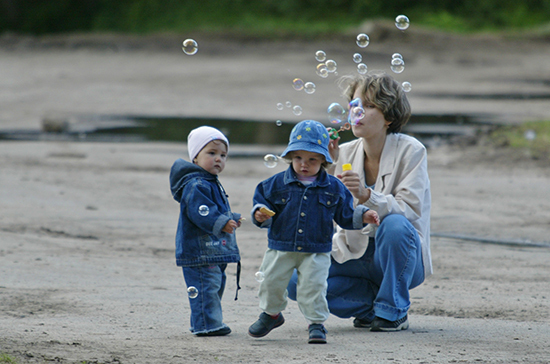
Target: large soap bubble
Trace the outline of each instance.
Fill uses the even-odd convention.
[[[338,103],[334,103],[330,104],[327,110],[328,117],[330,122],[334,124],[338,124],[347,119],[347,110],[342,106]]]
[[[199,292],[197,288],[193,286],[189,286],[187,290],[188,296],[189,298],[194,299],[198,297]]]

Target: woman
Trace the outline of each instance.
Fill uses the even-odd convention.
[[[410,306],[409,290],[421,284],[432,272],[430,248],[430,185],[427,169],[427,155],[425,147],[415,138],[399,133],[410,117],[410,106],[405,94],[398,82],[385,73],[370,72],[365,75],[346,79],[345,95],[353,106],[362,105],[365,115],[359,120],[352,123],[352,132],[358,139],[339,146],[339,138],[332,141],[329,150],[334,163],[328,171],[340,178],[353,195],[356,204],[361,204],[378,212],[381,222],[379,227],[369,225],[362,230],[345,230],[338,227],[333,237],[333,247],[328,281],[327,296],[330,312],[341,318],[355,317],[354,327],[368,328],[372,331],[397,331],[408,329],[408,310]],[[295,300],[294,278],[289,286],[289,297]],[[352,170],[343,172],[342,164],[352,164]]]

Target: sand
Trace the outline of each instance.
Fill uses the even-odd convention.
[[[307,325],[294,301],[285,310],[286,323],[263,339],[252,339],[246,332],[259,313],[255,275],[266,247],[266,233],[246,221],[237,232],[243,267],[239,299],[234,301],[236,265],[229,265],[223,317],[233,331],[228,337],[198,338],[188,332],[189,307],[181,270],[174,264],[174,238],[179,208],[169,192],[168,173],[174,159],[186,156],[185,143],[130,143],[41,140],[37,141],[0,141],[0,351],[24,363],[315,363],[320,362],[343,363],[387,362],[404,363],[550,363],[550,264],[550,201],[550,173],[546,165],[512,152],[465,144],[436,146],[429,149],[429,171],[432,189],[432,251],[435,274],[411,292],[410,329],[399,333],[374,333],[353,327],[351,319],[330,318],[326,324],[329,331],[327,345],[307,345]],[[273,120],[281,117],[274,104],[290,98],[304,107],[303,117],[322,118],[321,105],[337,97],[333,80],[318,81],[316,95],[297,94],[290,86],[290,77],[318,80],[311,72],[315,49],[322,47],[336,58],[343,73],[352,67],[351,55],[356,48],[331,40],[316,43],[204,40],[197,56],[185,56],[169,36],[160,41],[107,37],[100,40],[77,37],[3,40],[0,56],[0,130],[39,130],[46,114],[64,115],[73,125],[84,115],[121,115],[208,116]],[[369,67],[383,67],[391,53],[399,50],[408,61],[405,73],[395,77],[412,82],[411,103],[417,113],[490,113],[504,123],[514,123],[550,117],[545,99],[455,98],[441,95],[548,94],[548,42],[434,37],[424,42],[415,38],[378,40],[363,51],[370,56]],[[251,158],[231,158],[220,178],[229,195],[233,210],[248,215],[253,190],[258,182],[285,167],[265,168],[261,155],[282,152],[282,146],[232,146],[231,153],[248,152]],[[289,121],[301,119],[287,113]]]

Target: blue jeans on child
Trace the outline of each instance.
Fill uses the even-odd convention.
[[[223,322],[221,302],[225,287],[226,281],[226,277],[225,270],[228,264],[219,264],[221,265],[190,267],[182,267],[184,278],[188,288],[192,286],[197,289],[198,294],[194,299],[189,295],[189,300],[191,311],[190,326],[190,330],[193,334],[206,333],[218,330],[226,326]]]
[[[410,222],[403,215],[391,214],[383,219],[377,231],[374,239],[370,238],[367,250],[361,258],[347,261],[341,264],[332,259],[328,277],[327,299],[330,312],[341,318],[355,317],[366,320],[372,320],[376,316],[392,321],[396,321],[406,315],[410,306],[410,299],[409,290],[421,284],[424,280],[424,269],[422,259],[420,240],[416,231]],[[297,276],[294,272],[288,287],[288,297],[295,301]]]

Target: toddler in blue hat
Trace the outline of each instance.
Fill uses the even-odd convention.
[[[287,304],[287,286],[295,268],[298,274],[297,293],[297,302],[309,325],[309,343],[326,343],[326,330],[323,324],[328,319],[329,311],[326,299],[327,281],[332,246],[333,220],[344,229],[361,229],[367,224],[379,224],[378,213],[361,205],[354,208],[352,195],[342,182],[325,171],[326,166],[332,163],[328,149],[330,139],[327,130],[321,123],[311,120],[306,120],[297,124],[292,130],[288,145],[281,157],[289,162],[289,168],[261,182],[256,188],[253,199],[252,220],[255,225],[268,229],[268,246],[260,270],[263,274],[264,280],[260,283],[259,294],[261,313],[259,319],[249,327],[249,335],[256,338],[262,337],[285,322],[282,313]]]

